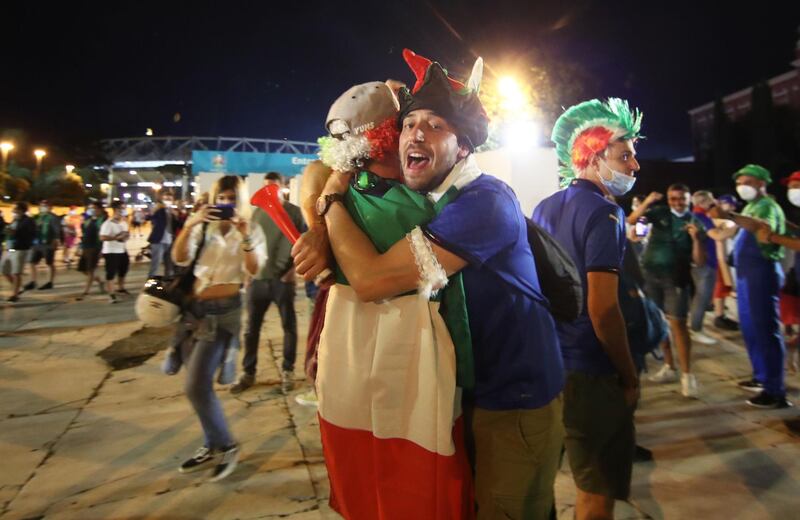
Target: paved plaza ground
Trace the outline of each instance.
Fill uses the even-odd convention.
[[[294,396],[309,389],[298,369],[296,389],[287,395],[280,391],[279,371],[281,332],[276,310],[271,308],[264,326],[257,386],[235,398],[220,386],[219,390],[228,417],[242,448],[241,463],[234,474],[219,483],[206,483],[201,475],[180,475],[177,464],[192,455],[201,442],[200,427],[182,391],[183,372],[169,378],[158,370],[163,353],[147,356],[167,345],[169,330],[143,328],[134,316],[132,296],[113,306],[101,294],[75,302],[83,280],[80,274],[60,268],[54,291],[24,293],[19,303],[0,305],[0,519],[253,519],[284,518],[295,520],[339,518],[327,507],[328,489],[315,410],[295,404]],[[677,384],[657,386],[645,382],[637,422],[639,443],[653,451],[654,461],[635,465],[631,501],[618,506],[617,519],[725,519],[800,518],[800,407],[765,412],[748,407],[735,382],[749,375],[749,366],[739,333],[719,333],[709,326],[708,333],[720,341],[716,346],[695,346],[695,368],[702,392],[698,400],[682,398]],[[555,483],[559,518],[572,519],[575,489],[565,462]],[[298,290],[297,304],[300,334],[298,368],[302,366],[302,354],[309,313],[308,299]],[[146,274],[145,264],[135,264],[128,286],[138,291]],[[800,401],[798,375],[788,377],[791,400]],[[119,357],[135,357],[125,363]]]

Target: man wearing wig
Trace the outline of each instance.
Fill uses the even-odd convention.
[[[459,384],[471,378],[471,366],[456,367],[470,361],[468,328],[460,275],[435,296],[433,288],[380,302],[361,301],[355,289],[358,280],[336,268],[335,282],[328,295],[318,351],[317,384],[322,443],[331,486],[331,506],[347,519],[440,518],[449,519],[472,518],[474,514],[472,480],[464,446]],[[322,222],[332,207],[342,205],[376,248],[384,251],[416,226],[433,218],[439,208],[417,192],[404,189],[398,156],[397,99],[385,83],[373,82],[351,87],[331,106],[326,125],[331,135],[320,139],[321,161],[334,170],[357,172],[344,193],[327,194],[316,201],[316,219]],[[302,185],[305,202],[309,197],[307,185],[315,185],[329,173],[320,168],[308,168]],[[314,223],[295,251],[315,240],[314,250],[322,253],[319,223]],[[306,274],[308,255],[297,255],[299,273]]]
[[[487,139],[488,119],[477,96],[483,64],[479,59],[466,85],[449,77],[440,65],[406,50],[403,55],[418,79],[412,90],[400,90],[400,157],[407,196],[413,201],[420,197],[434,206],[435,214],[382,244],[372,243],[352,214],[341,204],[333,204],[324,214],[335,259],[353,288],[348,297],[367,302],[399,302],[409,298],[423,300],[454,283],[453,275],[460,274],[465,288],[469,332],[474,358],[474,388],[470,393],[474,405],[471,426],[475,442],[475,477],[478,518],[546,518],[553,506],[553,487],[563,436],[560,393],[563,385],[563,371],[554,323],[540,290],[534,260],[527,242],[527,226],[518,201],[509,187],[495,178],[481,173],[471,152]],[[441,369],[437,375],[418,360],[431,346],[417,344],[419,318],[408,312],[394,332],[391,352],[381,353],[386,360],[408,350],[418,366],[393,387],[373,386],[375,395],[395,395],[420,401],[431,398],[419,393],[421,381],[435,376],[437,386],[443,385],[447,374]],[[447,453],[440,448],[428,449],[423,439],[403,437],[389,432],[398,442],[394,450],[405,449],[419,463]],[[375,466],[377,483],[392,481],[407,498],[421,491],[420,481],[402,482],[407,476],[394,467]],[[322,196],[333,198],[350,190],[352,173],[337,171],[328,179]],[[455,345],[459,384],[470,386],[469,375],[461,366],[469,366],[452,325],[449,329]],[[388,418],[414,434],[419,423],[433,418],[395,413]],[[305,271],[300,253],[296,258],[299,274]],[[413,518],[443,518],[421,512]],[[320,402],[329,397],[320,383]],[[320,368],[323,363],[323,349],[320,345]],[[452,310],[446,298],[443,307]],[[448,406],[443,398],[437,406]]]
[[[624,213],[617,204],[608,200],[607,195],[622,196],[632,188],[638,168],[634,146],[639,134],[642,115],[637,111],[631,111],[626,101],[613,98],[605,102],[590,100],[567,109],[555,123],[552,136],[561,165],[560,175],[568,184],[566,188],[543,200],[534,211],[533,219],[553,235],[569,253],[581,273],[586,301],[579,319],[569,323],[558,323],[558,332],[567,376],[564,394],[564,425],[566,429],[565,445],[577,490],[575,513],[577,519],[613,519],[614,499],[626,500],[629,492],[635,443],[633,413],[639,394],[638,376],[629,348],[625,324],[618,301],[619,274],[622,269],[625,245]]]

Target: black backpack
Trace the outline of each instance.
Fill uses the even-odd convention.
[[[573,322],[580,315],[583,304],[583,291],[581,279],[574,263],[564,248],[546,231],[530,219],[526,217],[528,241],[535,261],[540,286],[543,294],[549,302],[549,311],[558,322]]]

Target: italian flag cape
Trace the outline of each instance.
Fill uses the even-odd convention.
[[[474,378],[470,336],[461,275],[452,276],[444,290],[429,299],[414,291],[377,303],[361,303],[340,272],[327,300],[325,323],[319,343],[317,383],[322,444],[331,487],[331,507],[346,518],[359,520],[418,519],[465,519],[474,518],[474,499],[471,472],[464,445],[464,427],[461,415],[461,388],[471,388]],[[349,190],[345,202],[351,216],[382,254],[416,227],[431,221],[441,209],[458,195],[458,183],[444,182],[442,193],[427,197],[364,171]],[[467,183],[480,173],[473,161],[461,161],[449,176]]]

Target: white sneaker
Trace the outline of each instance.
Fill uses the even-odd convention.
[[[682,374],[681,379],[682,395],[685,397],[696,398],[698,394],[698,387],[697,382],[695,376],[691,373],[686,374]]]
[[[690,330],[690,336],[692,341],[702,344],[707,345],[717,344],[717,340],[701,332],[697,331]]]
[[[318,397],[313,389],[305,393],[299,394],[295,396],[295,401],[299,404],[303,406],[314,407],[318,407]]]
[[[674,382],[678,380],[678,374],[677,370],[670,367],[665,363],[660,370],[648,378],[650,381],[656,383],[667,383]]]

